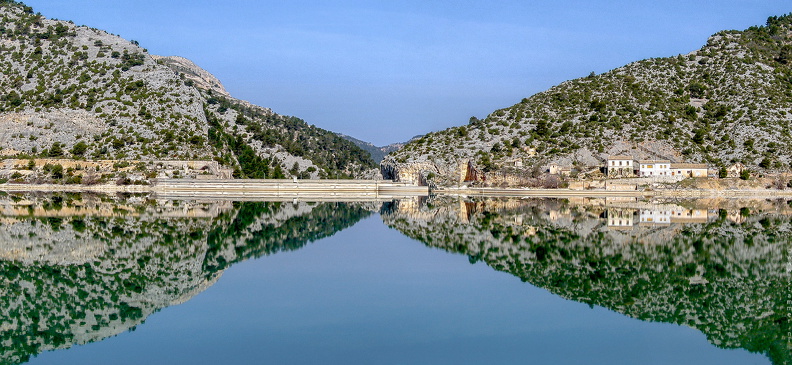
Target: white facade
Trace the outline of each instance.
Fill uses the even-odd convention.
[[[634,171],[636,166],[635,162],[631,156],[610,156],[607,161],[607,170],[608,176],[613,177],[630,177],[634,176]]]
[[[671,174],[670,161],[666,160],[647,160],[645,161],[639,161],[639,176],[643,177],[656,176],[670,176]]]

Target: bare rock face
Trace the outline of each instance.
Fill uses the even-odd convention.
[[[450,168],[427,161],[400,163],[390,157],[386,157],[381,164],[381,172],[384,179],[391,180],[398,182],[405,182],[423,186],[428,185],[428,180],[436,175],[441,176],[449,176],[459,174],[458,169]]]
[[[159,63],[165,65],[182,75],[187,79],[193,82],[196,87],[218,93],[225,96],[231,96],[225,89],[220,80],[210,73],[197,65],[190,60],[179,56],[164,56],[152,55],[152,58]]]

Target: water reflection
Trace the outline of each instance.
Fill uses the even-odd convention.
[[[382,203],[229,202],[154,200],[145,196],[59,195],[8,195],[0,196],[0,363],[21,363],[41,352],[96,341],[134,328],[161,308],[184,302],[214,284],[226,268],[245,259],[296,249],[350,226],[379,210],[385,224],[432,247],[467,255],[471,262],[483,261],[496,270],[507,272],[564,298],[604,307],[641,320],[682,324],[698,329],[718,348],[742,348],[767,355],[775,364],[790,364],[789,252],[792,248],[792,209],[787,201],[695,201],[647,202],[613,199],[497,199],[472,201],[454,198],[413,199]]]
[[[370,203],[195,202],[185,201],[159,201],[137,196],[63,195],[7,195],[0,197],[0,341],[0,363],[20,363],[41,352],[100,340],[134,328],[153,312],[165,307],[184,302],[214,283],[228,266],[245,259],[287,250],[293,250],[354,224],[379,207]]]
[[[471,262],[483,261],[497,270],[504,271],[568,299],[605,307],[641,320],[675,323],[695,328],[704,333],[712,344],[724,348],[741,348],[766,354],[775,364],[790,364],[790,325],[789,252],[792,248],[792,210],[786,201],[704,201],[657,203],[589,199],[569,200],[543,199],[520,200],[514,199],[470,201],[446,198],[394,202],[383,207],[382,216],[386,224],[430,246],[468,255]]]

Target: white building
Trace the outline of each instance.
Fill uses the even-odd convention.
[[[639,176],[643,177],[656,176],[671,176],[671,164],[669,160],[643,160],[638,162],[639,168]]]
[[[609,156],[607,162],[607,175],[610,177],[634,177],[634,171],[636,166],[633,157],[629,156]]]

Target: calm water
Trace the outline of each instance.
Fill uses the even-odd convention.
[[[2,284],[1,363],[62,364],[205,364],[228,363],[253,364],[515,364],[790,364],[788,251],[792,248],[792,209],[786,201],[653,203],[612,201],[430,199],[377,203],[219,202],[157,201],[139,197],[67,196],[8,196],[0,198],[0,268]]]

